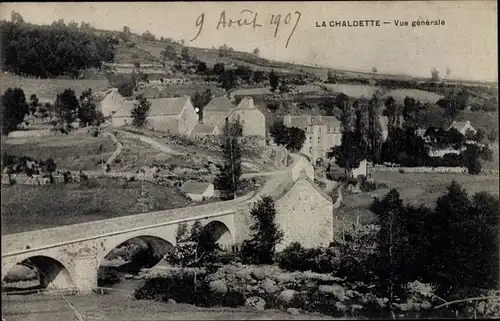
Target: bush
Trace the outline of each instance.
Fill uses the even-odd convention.
[[[307,249],[302,247],[300,243],[294,242],[287,247],[278,255],[277,260],[279,267],[288,271],[311,271],[319,273],[332,273],[336,271],[338,267],[339,258],[338,257],[333,249],[323,248],[315,248]]]

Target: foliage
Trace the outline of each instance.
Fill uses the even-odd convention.
[[[136,97],[136,102],[134,105],[134,107],[131,112],[131,115],[133,119],[132,124],[137,127],[142,127],[146,124],[149,111],[152,102],[148,101],[142,94]]]
[[[229,57],[230,53],[234,51],[234,49],[233,48],[228,46],[225,44],[221,46],[220,45],[218,53],[219,57]]]
[[[302,147],[306,139],[304,130],[294,127],[289,127],[285,126],[282,122],[275,122],[270,129],[270,134],[276,143],[276,144],[285,146],[289,150],[295,152],[299,151]]]
[[[67,26],[61,21],[50,26],[41,26],[24,23],[16,23],[1,21],[0,27],[2,31],[0,36],[2,64],[4,69],[15,73],[46,78],[63,75],[69,75],[73,77],[79,77],[79,71],[93,67],[101,69],[102,62],[111,62],[114,58],[114,48],[117,43],[116,39],[105,36],[100,36],[77,27]]]
[[[6,134],[17,129],[17,126],[23,122],[25,116],[29,113],[29,109],[24,92],[21,88],[8,88],[3,95],[1,100],[2,104],[2,133]]]
[[[190,56],[189,51],[187,47],[183,47],[181,51],[181,56],[183,60],[188,61],[190,60]]]
[[[80,100],[80,106],[78,110],[78,117],[84,125],[99,125],[102,120],[103,116],[101,112],[97,108],[94,96],[93,96],[91,88],[81,93]]]
[[[227,91],[228,91],[236,87],[237,83],[237,77],[234,70],[226,70],[220,74],[219,79],[219,85]]]
[[[280,82],[279,76],[273,71],[275,70],[271,70],[270,75],[269,73],[270,88],[273,93],[278,87]]]
[[[167,45],[165,48],[165,50],[161,52],[161,56],[165,62],[165,60],[176,61],[177,59],[177,54],[174,46],[172,45]]]
[[[121,82],[118,86],[117,85],[118,91],[121,95],[125,97],[129,97],[132,96],[134,91],[135,85],[134,81],[131,79]]]
[[[153,34],[148,30],[146,30],[141,36],[142,39],[146,41],[156,41],[156,38],[154,34]]]
[[[217,63],[216,64],[215,63],[213,67],[213,71],[216,75],[220,75],[225,72],[225,67],[224,63]]]
[[[498,268],[499,251],[498,247],[499,209],[498,198],[483,192],[474,195],[471,201],[465,191],[456,183],[452,181],[447,193],[438,199],[434,210],[424,207],[415,207],[402,204],[397,191],[392,190],[381,200],[376,199],[370,209],[380,217],[380,227],[377,250],[373,264],[380,289],[390,296],[393,292],[392,303],[397,297],[402,298],[407,283],[417,279],[435,286],[437,295],[451,300],[474,296],[482,289],[492,289],[496,287],[499,273]]]
[[[206,105],[211,101],[212,97],[212,93],[210,89],[206,89],[203,93],[200,94],[197,90],[194,96],[193,96],[191,100],[195,108],[198,108],[198,112],[199,118],[201,121],[203,118],[203,110]]]
[[[255,48],[254,48],[252,52],[255,56],[259,56],[260,52],[259,48],[257,47]]]
[[[255,264],[272,264],[274,261],[275,246],[283,239],[284,234],[275,221],[276,215],[275,203],[271,196],[263,196],[254,206],[250,212],[250,214],[254,221],[254,224],[249,228],[252,232],[251,239],[243,242],[242,247],[242,253],[245,261]]]
[[[221,170],[214,179],[214,189],[222,191],[221,198],[225,200],[235,198],[239,188],[241,173],[241,155],[240,138],[242,135],[242,127],[238,120],[226,123],[224,130],[221,136],[223,155],[223,166]]]
[[[60,124],[64,124],[68,126],[75,121],[78,115],[79,103],[74,91],[71,89],[67,89],[62,93],[57,95],[56,100],[54,104],[57,116],[58,116]]]

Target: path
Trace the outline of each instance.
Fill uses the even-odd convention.
[[[117,132],[125,136],[125,137],[137,139],[143,142],[148,144],[155,149],[164,153],[172,155],[186,155],[186,153],[175,151],[173,149],[168,146],[163,144],[152,138],[143,135],[127,132],[128,131],[119,130]]]

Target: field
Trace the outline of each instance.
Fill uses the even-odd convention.
[[[74,134],[39,138],[6,138],[2,136],[2,152],[18,156],[29,156],[36,159],[44,160],[51,158],[56,162],[57,169],[74,170],[89,170],[101,168],[98,162],[102,159],[106,161],[116,148],[111,140],[107,137],[93,137],[87,133]],[[102,154],[99,153],[99,146],[102,146]]]
[[[403,101],[407,95],[408,96],[411,97],[418,101],[424,102],[435,103],[443,97],[435,93],[421,90],[413,89],[396,89],[390,91],[384,95],[386,97],[391,96],[397,101]]]
[[[350,194],[344,193],[344,206],[343,213],[349,221],[354,222],[359,214],[361,224],[372,222],[376,217],[368,210],[368,206],[372,203],[374,197],[382,197],[388,193],[390,189],[394,188],[398,190],[403,201],[408,204],[421,205],[425,205],[433,208],[438,197],[442,196],[446,191],[446,187],[454,180],[467,190],[470,195],[483,191],[486,191],[495,195],[499,196],[499,180],[498,176],[458,174],[416,173],[406,173],[379,171],[373,171],[372,176],[377,184],[385,184],[390,188],[378,189],[369,193]]]
[[[137,47],[129,47],[121,42],[115,49],[115,54],[114,63],[121,64],[132,64],[137,61],[143,64],[147,64],[158,63],[158,60],[156,56],[145,50],[136,46]]]
[[[2,94],[9,88],[19,87],[23,89],[27,100],[29,100],[30,94],[36,94],[41,101],[49,101],[53,102],[58,94],[69,88],[75,91],[76,96],[79,97],[82,92],[90,88],[94,92],[99,91],[103,91],[109,88],[108,79],[45,79],[27,78],[4,72],[0,75],[0,90]]]
[[[106,179],[102,178],[83,183],[78,183],[37,186],[15,185],[2,185],[1,191],[2,209],[2,233],[8,234],[58,226],[129,215],[143,212],[183,207],[191,203],[175,189],[142,182],[127,182],[115,179]]]
[[[120,293],[116,293],[103,296],[72,296],[66,297],[83,316],[87,321],[107,320],[111,321],[126,320],[217,320],[270,320],[274,319],[283,320],[311,320],[318,319],[330,320],[334,318],[319,315],[307,314],[293,315],[275,310],[257,311],[241,308],[203,308],[185,304],[175,304],[142,300],[135,300]],[[50,297],[46,296],[13,296],[11,297],[2,297],[2,316],[9,321],[61,321],[76,320],[73,312],[66,302],[59,296]]]
[[[403,101],[407,95],[424,103],[425,102],[434,103],[443,97],[434,93],[421,90],[413,89],[397,89],[388,91],[383,88],[377,86],[367,85],[338,84],[324,84],[325,87],[332,91],[336,93],[343,93],[350,97],[357,98],[365,97],[366,98],[371,98],[376,91],[380,91],[383,93],[383,97],[393,96],[394,99],[398,101]]]
[[[203,92],[207,89],[210,89],[213,94],[218,97],[223,96],[224,92],[222,88],[218,87],[214,84],[213,85],[193,84],[171,84],[167,86],[164,86],[162,92],[167,94],[174,95],[185,96],[193,97],[196,92]]]
[[[483,130],[485,134],[488,134],[494,129],[498,131],[498,113],[494,112],[473,112],[461,111],[457,116],[456,121],[464,121],[469,120],[474,128]]]

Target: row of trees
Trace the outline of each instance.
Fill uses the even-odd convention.
[[[275,122],[270,129],[269,132],[271,136],[277,144],[285,147],[292,152],[296,152],[300,151],[305,141],[306,137],[304,130],[296,127],[288,127],[283,124],[283,122]]]
[[[334,157],[337,165],[345,169],[345,175],[347,176],[351,169],[358,167],[361,161],[365,159],[372,162],[376,163],[380,162],[382,146],[382,129],[379,121],[378,108],[379,101],[375,95],[367,103],[359,100],[355,101],[352,105],[346,100],[340,100],[338,107],[342,107],[341,114],[342,134],[341,145],[333,147],[327,156],[330,158]]]
[[[114,58],[114,48],[117,43],[117,39],[106,36],[99,36],[77,26],[65,25],[62,20],[49,26],[41,26],[24,23],[1,21],[0,26],[1,57],[3,69],[18,74],[46,78],[65,75],[77,78],[82,70],[93,67],[100,68],[103,62],[112,62]]]
[[[381,292],[389,299],[388,306],[391,310],[394,303],[406,293],[408,282],[418,280],[435,286],[437,295],[448,300],[475,296],[484,290],[497,288],[499,275],[498,262],[499,258],[498,239],[499,215],[498,198],[484,192],[475,194],[471,200],[466,192],[454,181],[448,188],[448,192],[437,200],[435,209],[404,205],[397,191],[392,189],[383,199],[376,199],[370,209],[379,217],[380,230],[377,237],[378,248],[373,265]]]
[[[39,107],[45,111],[45,108],[50,108],[52,113],[56,115],[59,125],[68,128],[78,117],[80,124],[85,126],[92,125],[99,125],[103,120],[103,115],[97,108],[97,104],[91,89],[82,92],[78,100],[73,89],[67,89],[58,95],[53,105]],[[6,135],[12,131],[16,130],[30,112],[34,114],[37,109],[39,104],[36,95],[31,95],[29,104],[27,101],[24,92],[21,88],[8,88],[4,93],[1,98],[2,126],[2,133]]]

